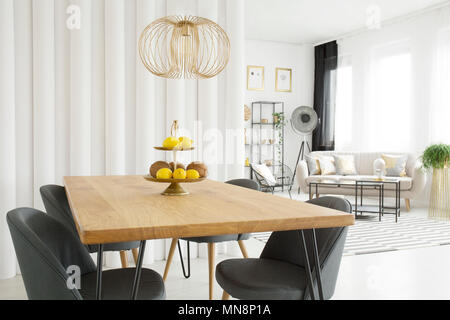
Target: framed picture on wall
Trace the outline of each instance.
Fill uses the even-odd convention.
[[[292,92],[292,69],[282,68],[276,68],[276,72],[275,79],[276,79],[275,88],[277,92]]]
[[[247,90],[254,91],[260,91],[264,90],[264,67],[262,66],[247,66]]]

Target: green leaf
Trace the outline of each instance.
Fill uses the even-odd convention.
[[[442,144],[435,144],[428,147],[424,152],[422,156],[423,167],[426,169],[442,169],[448,166],[450,158],[450,145]]]

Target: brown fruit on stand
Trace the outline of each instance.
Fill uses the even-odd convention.
[[[207,177],[208,173],[208,169],[206,165],[204,163],[200,162],[193,162],[188,165],[187,170],[192,170],[190,169],[197,170],[199,173],[201,178],[206,177]]]
[[[177,162],[177,169],[181,168],[185,170],[186,169],[184,164],[183,164],[179,162]],[[170,168],[173,172],[175,170],[174,167],[174,162],[170,162]]]
[[[165,168],[167,168],[171,169],[171,168],[168,162],[164,161],[158,161],[154,163],[153,163],[150,168],[150,174],[154,179],[155,177],[156,179],[158,170]]]

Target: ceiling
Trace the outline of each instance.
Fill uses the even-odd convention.
[[[450,1],[436,0],[245,0],[245,7],[246,39],[253,39],[297,43],[316,43],[328,40],[353,31],[366,27],[367,15],[367,9],[375,4],[380,8],[382,22],[388,20],[410,14],[414,12],[444,3],[450,3]]]

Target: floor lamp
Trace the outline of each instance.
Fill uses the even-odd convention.
[[[311,148],[308,141],[308,138],[316,128],[318,124],[318,117],[316,112],[312,108],[303,106],[296,108],[292,114],[291,118],[291,122],[292,128],[294,132],[302,137],[302,143],[301,143],[292,179],[294,180],[297,172],[297,168],[300,160],[304,160],[306,151],[306,147],[310,153],[311,152]],[[289,191],[292,191],[293,184],[292,184]],[[300,186],[299,191],[300,193]]]

